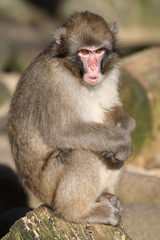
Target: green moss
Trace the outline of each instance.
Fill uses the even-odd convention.
[[[120,90],[121,98],[125,108],[126,112],[136,120],[136,128],[133,133],[132,135],[133,149],[133,153],[136,154],[138,153],[143,145],[146,141],[151,131],[152,127],[152,117],[150,105],[144,88],[127,72],[123,71],[121,75],[121,79]]]

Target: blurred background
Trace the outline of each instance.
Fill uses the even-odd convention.
[[[6,125],[10,100],[16,85],[23,71],[28,65],[41,51],[51,40],[55,30],[67,17],[75,11],[83,11],[88,10],[102,16],[106,21],[118,23],[119,31],[120,65],[121,71],[120,92],[126,111],[136,120],[137,126],[133,134],[133,155],[127,162],[126,169],[121,181],[120,188],[118,193],[126,207],[124,213],[124,222],[128,232],[136,239],[160,239],[160,230],[157,224],[160,220],[160,177],[160,68],[160,0],[50,0],[1,0],[0,3],[0,172],[7,173],[0,176],[0,185],[3,190],[0,196],[0,212],[3,212],[14,207],[28,206],[35,207],[41,203],[30,194],[23,190],[18,182],[15,166],[12,158],[8,141]],[[15,173],[15,182],[14,187],[10,187],[13,183],[12,179]],[[18,201],[11,201],[13,195]],[[14,195],[11,191],[15,186]],[[149,221],[145,226],[146,218]],[[135,223],[135,229],[131,223]],[[143,233],[149,229],[146,235]],[[18,200],[18,194],[20,197],[21,201]],[[142,211],[135,211],[140,208]],[[1,202],[6,202],[5,206]],[[137,219],[141,219],[140,224]],[[152,220],[151,215],[155,217]]]

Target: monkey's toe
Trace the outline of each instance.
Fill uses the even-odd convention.
[[[112,195],[113,196],[109,198],[105,198],[107,199],[106,202],[106,208],[107,206],[106,211],[106,220],[105,224],[110,224],[108,225],[116,226],[120,223],[121,217],[121,212],[118,206],[119,203],[117,201],[116,196]],[[108,204],[107,202],[108,199]]]
[[[99,202],[103,201],[107,201],[108,202],[109,201],[112,206],[116,208],[121,212],[122,211],[122,207],[120,199],[114,195],[111,194],[106,192],[107,193],[104,193],[101,195],[100,196],[98,199]]]
[[[111,205],[113,205],[115,207],[121,212],[122,208],[121,202],[119,198],[118,199],[115,195],[111,195],[111,197],[109,198]]]

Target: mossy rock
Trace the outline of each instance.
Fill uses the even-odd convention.
[[[145,90],[135,78],[128,72],[124,70],[121,73],[120,89],[120,93],[122,101],[124,105],[124,108],[129,115],[133,117],[136,121],[136,128],[133,133],[132,136],[133,147],[133,151],[135,155],[140,151],[148,136],[151,132],[152,126],[152,118],[150,104],[146,94]]]
[[[113,227],[108,225],[100,224],[91,224],[85,223],[81,224],[81,223],[77,224],[69,222],[55,216],[54,217],[53,211],[46,206],[42,205],[33,211],[28,212],[24,218],[20,218],[11,228],[9,233],[2,238],[2,240],[17,240],[21,239],[21,240],[25,239],[30,240],[34,239],[49,240],[61,240],[65,239],[72,240],[81,239],[81,240],[85,239],[92,240],[92,239],[99,240],[109,240],[113,239],[118,240],[132,240],[125,231],[121,223],[118,227]]]

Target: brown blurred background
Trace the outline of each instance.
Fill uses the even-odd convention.
[[[160,183],[160,90],[160,0],[44,0],[1,0],[0,3],[0,164],[4,164],[16,171],[9,147],[6,126],[8,109],[10,100],[18,80],[21,74],[27,66],[40,52],[52,38],[55,29],[71,14],[75,11],[83,11],[87,10],[99,14],[106,20],[112,22],[117,22],[119,27],[119,43],[121,63],[121,80],[120,89],[123,102],[127,112],[135,118],[137,123],[137,127],[133,135],[133,155],[126,165],[127,174],[132,174],[124,176],[127,178],[126,182],[134,176],[133,185],[137,186],[142,180],[145,189],[149,186],[144,183],[154,178],[153,185],[149,188],[154,192],[154,196],[146,202],[153,203],[157,193],[159,197],[156,206],[160,204],[160,193],[157,189],[154,191],[154,186]],[[127,204],[138,202],[145,202],[143,196],[141,201],[134,197],[140,194],[144,191],[142,187],[132,194],[134,195],[133,200],[123,201]],[[40,203],[29,193],[29,205],[34,207]],[[126,194],[122,188],[120,195]],[[159,239],[152,236],[151,240]],[[144,175],[148,180],[143,180]],[[140,239],[137,235],[135,239]],[[142,177],[141,181],[138,177]],[[131,189],[129,184],[128,189]],[[152,195],[151,192],[147,193]]]

